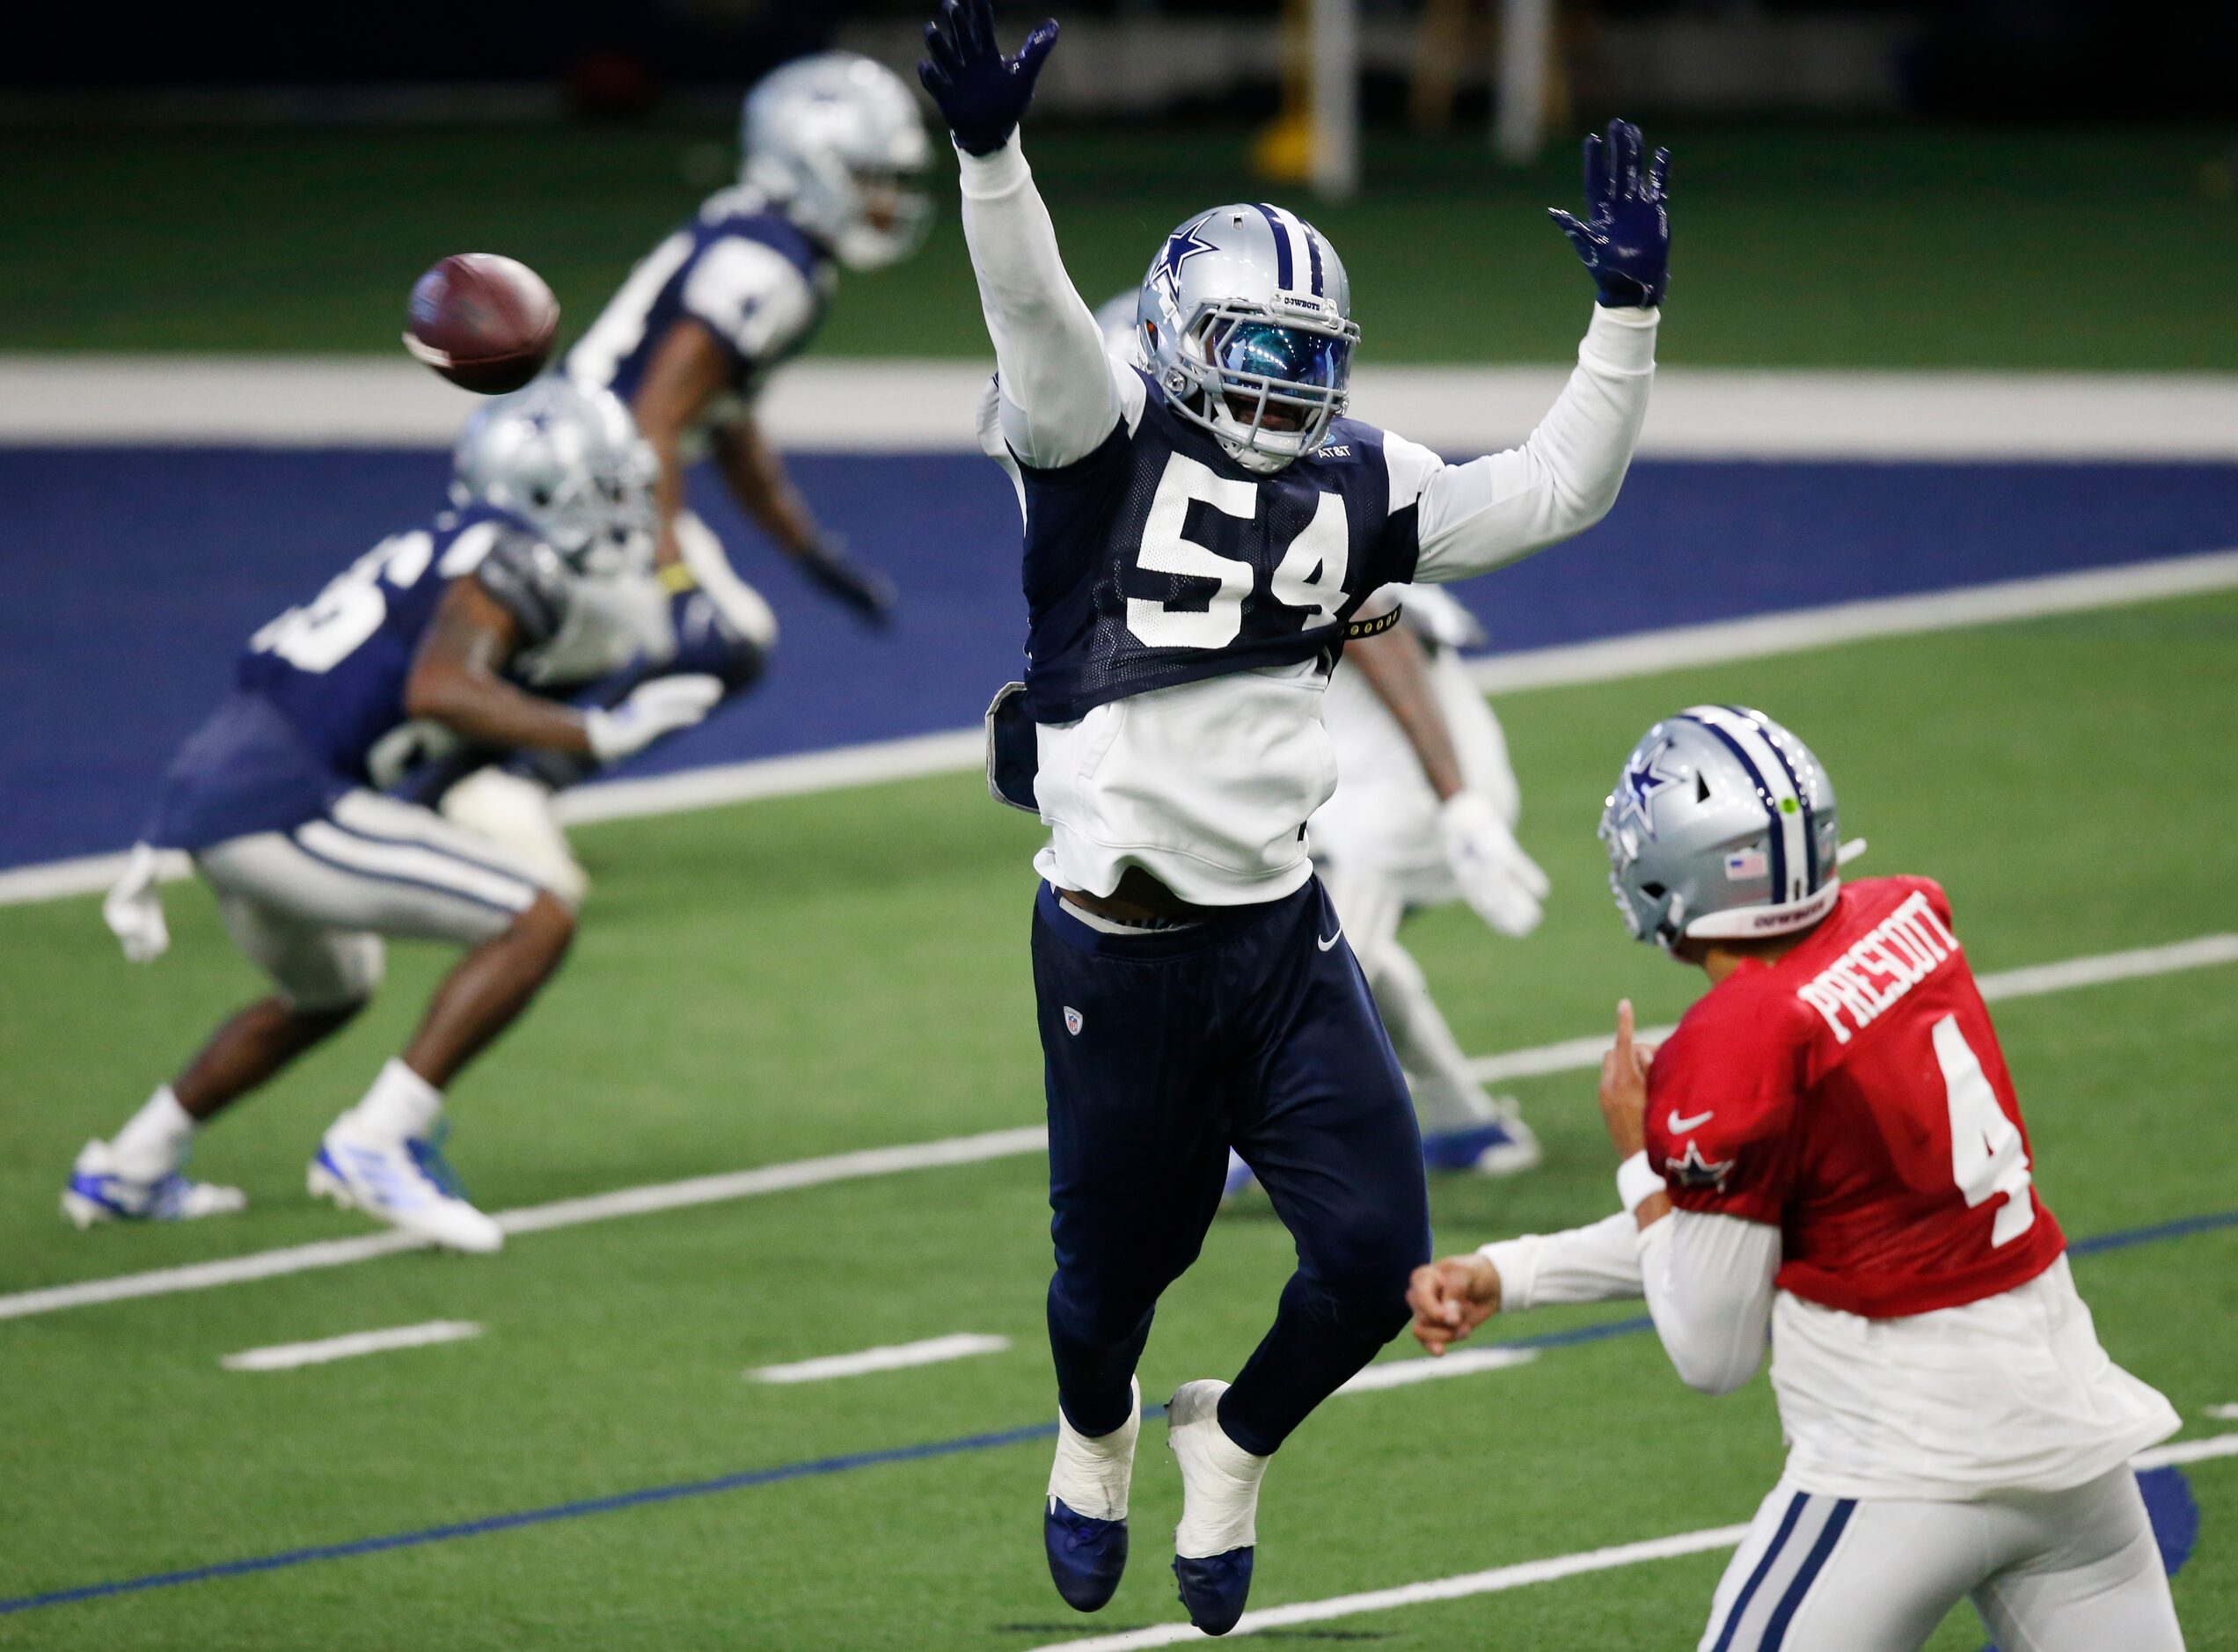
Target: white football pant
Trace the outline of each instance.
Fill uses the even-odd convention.
[[[2000,1652],[2180,1652],[2183,1645],[2161,1559],[2134,1474],[2126,1465],[2081,1486],[2057,1492],[2004,1492],[1971,1502],[1842,1498],[1802,1492],[1783,1480],[1766,1500],[1719,1585],[1699,1652],[1915,1652],[1961,1600],[1971,1599]]]

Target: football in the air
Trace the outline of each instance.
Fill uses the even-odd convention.
[[[402,338],[409,353],[453,383],[480,394],[499,394],[522,387],[537,375],[550,355],[558,326],[559,305],[548,286],[532,269],[513,259],[489,253],[464,253],[445,258],[428,270],[413,286],[408,305],[408,326]]]

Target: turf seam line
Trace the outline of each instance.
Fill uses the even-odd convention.
[[[1046,1128],[1036,1125],[928,1142],[870,1149],[594,1195],[500,1212],[494,1218],[508,1234],[519,1234],[704,1205],[887,1174],[987,1161],[1045,1151]],[[394,1230],[346,1239],[318,1241],[235,1257],[0,1295],[0,1321],[78,1307],[210,1288],[339,1266],[428,1247],[423,1239]],[[1986,1000],[2002,1001],[2238,961],[2238,934],[2214,934],[2169,945],[2082,957],[1983,976],[1977,982]],[[1486,1082],[1597,1068],[1608,1040],[1603,1034],[1479,1060],[1473,1069]],[[1641,1036],[1660,1042],[1672,1028],[1649,1028]]]
[[[1487,693],[1605,681],[1850,642],[2136,603],[2238,588],[2238,548],[1913,596],[1788,610],[1744,618],[1488,656],[1470,662],[1471,676]],[[594,784],[570,790],[560,801],[561,816],[569,825],[659,816],[778,797],[815,794],[868,785],[974,771],[984,764],[984,730],[973,727],[686,770],[679,773]],[[0,870],[0,905],[32,903],[104,892],[124,870],[127,856],[120,851]],[[185,854],[159,856],[160,875],[170,881],[190,875]]]
[[[823,1457],[797,1463],[611,1495],[411,1531],[0,1599],[0,1616],[231,1576],[258,1574],[331,1560],[346,1559],[801,1479],[1049,1439],[1057,1431],[1053,1422],[975,1434],[948,1440]],[[2070,1245],[2070,1251],[2087,1255],[2238,1225],[2238,1210],[2095,1236]],[[1651,1318],[1636,1316],[1503,1341],[1490,1347],[1519,1352],[1580,1345],[1651,1330]],[[2238,1433],[2157,1448],[2136,1458],[2140,1467],[2189,1462],[2238,1453]],[[1161,1415],[1163,1406],[1145,1407],[1145,1417]]]
[[[1740,1524],[1702,1530],[1503,1566],[1487,1570],[1247,1612],[1230,1633],[1243,1635],[1414,1605],[1507,1591],[1539,1583],[1738,1546],[1750,1527]],[[1191,1625],[1169,1624],[1046,1644],[1032,1652],[1121,1652],[1200,1640]],[[2133,1469],[2143,1472],[2238,1454],[2238,1433],[2148,1449],[2132,1459]]]

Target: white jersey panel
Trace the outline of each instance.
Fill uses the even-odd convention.
[[[1961,1306],[1920,1315],[1872,1320],[1778,1292],[1773,1313],[1772,1378],[1790,1448],[1787,1477],[1803,1490],[1840,1496],[1964,1499],[2001,1490],[2059,1490],[2090,1480],[2179,1429],[2181,1419],[2158,1392],[2115,1364],[2098,1341],[2090,1312],[2075,1289],[2064,1256],[2044,1273],[2013,1290]]]
[[[794,263],[776,249],[755,240],[730,235],[706,247],[684,283],[681,297],[683,309],[707,326],[750,362],[780,358],[797,346],[817,316],[816,295]]]
[[[1312,870],[1300,826],[1335,788],[1337,759],[1320,713],[1325,681],[1316,661],[1244,671],[1143,693],[1099,705],[1075,722],[1038,727],[1037,802],[1053,836],[1035,862],[1038,872],[1057,886],[1108,895],[1130,866],[1139,865],[1184,901],[1204,905],[1244,904],[1281,898],[1306,882]]]

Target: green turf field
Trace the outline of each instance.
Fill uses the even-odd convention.
[[[1730,126],[1650,126],[1674,150],[1671,320],[1660,349],[1665,363],[2181,370],[2238,370],[2238,334],[2218,324],[2238,249],[2238,210],[2228,186],[2238,134],[2227,130],[1986,131],[1878,125]],[[562,299],[568,332],[585,326],[631,265],[728,172],[725,130],[655,128],[0,134],[0,349],[394,351],[410,281],[438,256],[465,249],[507,251],[541,268]],[[1524,174],[1497,169],[1477,144],[1384,139],[1371,147],[1361,200],[1312,211],[1349,260],[1368,361],[1567,360],[1590,289],[1541,208],[1575,203],[1579,184],[1569,146]],[[1028,136],[1076,279],[1093,301],[1137,281],[1159,238],[1186,214],[1218,201],[1268,194],[1247,170],[1247,131],[1118,128]],[[818,348],[847,355],[978,355],[985,353],[949,180],[940,179],[940,223],[927,251],[906,267],[848,281]]]
[[[0,1321],[0,1598],[408,1531],[725,1474],[1035,1426],[1053,1414],[1039,1319],[1048,1257],[1039,1163],[1030,1153],[527,1235],[488,1261],[423,1255]],[[578,835],[597,883],[567,972],[455,1094],[456,1159],[486,1209],[1035,1122],[1040,1100],[1024,948],[1034,831],[959,776],[599,828]],[[1545,929],[1524,945],[1496,942],[1465,912],[1431,914],[1410,932],[1466,1046],[1488,1054],[1595,1031],[1620,992],[1660,1020],[1688,1001],[1693,977],[1622,938],[1591,829],[1615,762],[1652,715],[1700,698],[1755,700],[1804,731],[1830,765],[1874,869],[1939,875],[1983,972],[2238,930],[2238,855],[2223,764],[2238,596],[2223,596],[1509,697],[1502,705],[1527,799],[1524,838],[1557,882]],[[0,1616],[0,1647],[1016,1648],[1179,1618],[1164,1560],[1179,1481],[1150,1424],[1136,1485],[1136,1564],[1105,1614],[1075,1619],[1048,1588],[1036,1532],[1048,1447],[1038,1440],[808,1477],[382,1553]],[[1285,1451],[1268,1481],[1254,1605],[1313,1599],[1743,1521],[1778,1472],[1779,1437],[1766,1384],[1722,1401],[1684,1391],[1648,1336],[1547,1349],[1526,1367],[1333,1400]],[[399,1040],[442,959],[398,947],[388,991],[356,1029],[207,1137],[198,1167],[249,1189],[248,1215],[174,1230],[70,1232],[54,1201],[75,1149],[116,1122],[252,983],[197,889],[174,890],[174,954],[145,971],[121,961],[87,900],[0,910],[0,1292],[366,1232],[304,1198],[300,1171],[318,1131]],[[2075,1237],[2231,1210],[2238,1135],[2227,1094],[2238,1034],[2238,966],[2012,1002],[1997,1015],[2031,1122],[2044,1194]],[[1710,1553],[1322,1626],[1390,1648],[1691,1647],[1724,1557]],[[2105,1341],[2209,1435],[2208,1407],[2238,1400],[2238,1231],[2227,1229],[2079,1261]],[[1142,1373],[1146,1395],[1238,1366],[1268,1319],[1290,1247],[1262,1202],[1223,1217],[1199,1268],[1168,1297]],[[1576,1075],[1518,1086],[1550,1162],[1515,1184],[1443,1180],[1433,1194],[1442,1246],[1598,1217],[1613,1199],[1591,1088]],[[2193,1466],[2203,1534],[2176,1594],[2195,1647],[2238,1643],[2238,1460]],[[1010,1351],[940,1366],[776,1389],[745,1380],[746,1368],[958,1332],[1009,1336]],[[485,1323],[481,1340],[264,1375],[221,1371],[228,1352],[437,1319]],[[1637,1312],[1618,1306],[1537,1315],[1498,1332],[1527,1335]],[[1938,1652],[1972,1652],[1978,1626],[1953,1621]]]

